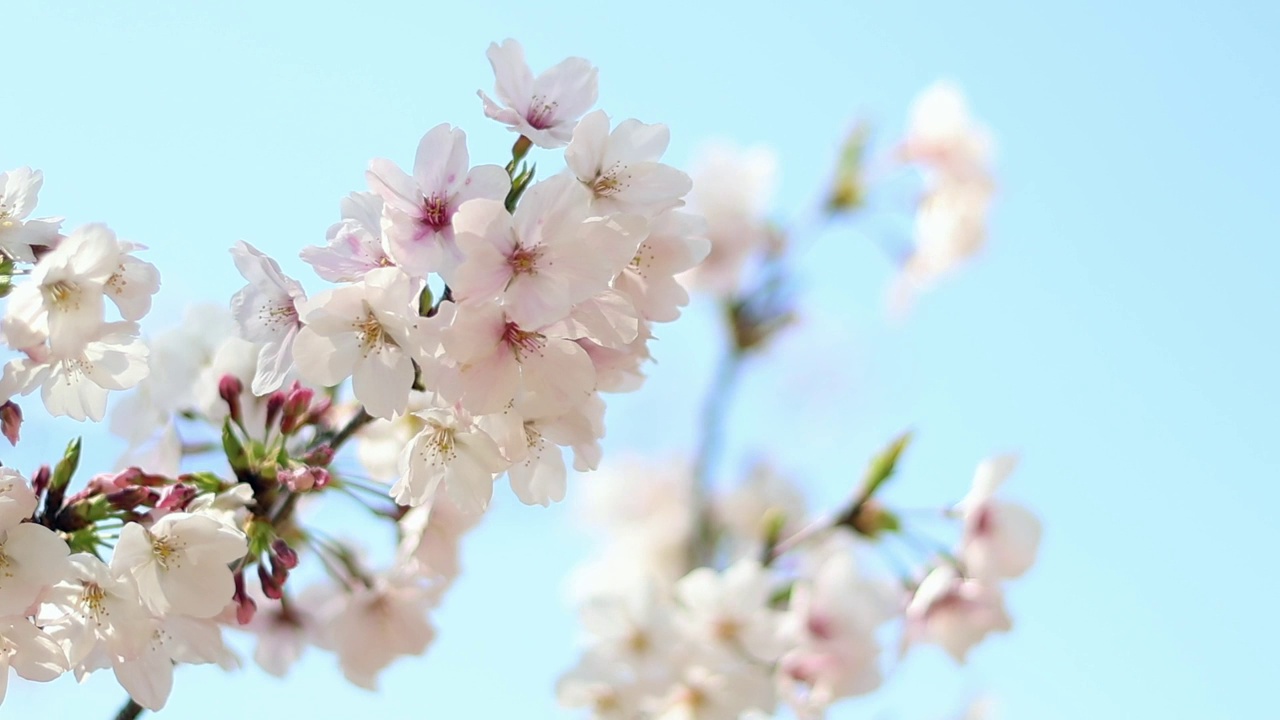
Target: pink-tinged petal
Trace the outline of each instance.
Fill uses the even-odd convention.
[[[495,75],[495,92],[504,103],[522,112],[526,108],[532,93],[534,81],[531,70],[527,64],[521,44],[513,39],[507,39],[500,45],[492,42],[486,53]]]
[[[556,102],[554,117],[556,124],[565,127],[566,135],[570,134],[573,123],[596,104],[598,93],[598,70],[583,58],[571,57],[546,70],[534,81],[533,96]]]
[[[461,186],[456,188],[456,192],[451,200],[451,206],[458,207],[467,202],[474,199],[487,199],[503,202],[510,190],[511,181],[504,168],[497,165],[479,165],[470,170]]]
[[[523,118],[520,113],[513,109],[501,106],[495,103],[486,95],[482,92],[477,93],[482,100],[483,111],[486,117],[508,125],[510,130],[517,131],[521,130],[518,126],[524,123]]]
[[[628,119],[619,124],[610,136],[608,150],[604,157],[603,165],[606,169],[616,163],[630,164],[638,162],[659,160],[669,146],[670,134],[668,127],[663,124],[646,124],[634,119]]]
[[[415,217],[422,205],[423,197],[419,188],[413,179],[390,160],[379,158],[371,161],[369,169],[366,173],[366,179],[371,189],[381,197],[388,207]]]
[[[503,308],[512,321],[525,328],[541,328],[556,322],[567,316],[574,302],[568,282],[553,272],[537,272],[529,274],[520,274],[511,279],[503,298]]]
[[[570,341],[558,338],[548,338],[544,347],[540,352],[524,354],[521,363],[523,387],[535,399],[530,403],[532,411],[539,415],[555,415],[568,410],[586,401],[595,389],[595,370],[588,355],[580,346]]]
[[[487,302],[496,299],[512,278],[512,269],[505,255],[495,248],[492,242],[478,235],[458,234],[457,239],[459,248],[464,256],[463,262],[446,276],[446,280],[453,292],[454,300],[459,303]]]
[[[161,591],[175,612],[199,618],[211,618],[220,613],[232,600],[234,585],[231,571],[225,567],[212,567],[207,564],[177,564],[160,573],[159,580]]]
[[[609,116],[602,110],[596,110],[584,116],[574,129],[572,139],[565,152],[565,163],[581,183],[593,184],[605,166],[606,151],[609,139]]]
[[[413,178],[417,185],[421,197],[439,196],[443,198],[451,194],[452,190],[464,180],[469,163],[465,132],[446,123],[442,123],[428,131],[420,141],[415,160]]]
[[[495,303],[479,305],[458,307],[453,324],[442,332],[442,343],[447,355],[462,365],[479,361],[497,352],[504,334],[506,319],[501,308]]]
[[[621,205],[634,208],[638,211],[658,212],[683,204],[682,198],[692,190],[692,181],[687,174],[671,166],[655,162],[640,162],[627,165],[627,179],[610,198]]]
[[[472,413],[478,415],[502,411],[514,398],[520,388],[521,374],[521,365],[506,347],[499,347],[487,357],[466,366],[461,370],[460,381],[462,386],[461,405]]]
[[[547,506],[551,503],[563,501],[566,490],[566,468],[560,448],[549,443],[544,439],[539,439],[538,443],[531,449],[529,455],[524,461],[512,466],[508,471],[510,484],[517,497],[525,504]]]

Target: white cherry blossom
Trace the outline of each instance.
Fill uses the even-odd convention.
[[[180,512],[166,515],[148,529],[137,523],[127,523],[121,531],[111,563],[112,571],[130,573],[136,582],[142,601],[156,614],[176,613],[197,618],[209,618],[221,612],[231,601],[234,590],[232,572],[228,565],[244,557],[247,547],[246,535],[210,517]]]
[[[473,424],[467,416],[448,408],[435,408],[417,414],[424,422],[424,427],[403,450],[399,464],[401,476],[391,490],[391,495],[400,505],[419,506],[432,499],[442,483],[451,500],[463,513],[477,514],[486,508],[492,495],[494,476],[509,465],[492,438]]]
[[[105,285],[121,266],[121,248],[113,232],[100,223],[80,227],[39,260],[27,281],[14,289],[3,322],[4,334],[11,347],[30,347],[47,339],[53,352],[69,355],[90,342],[103,323]]]
[[[336,385],[351,376],[354,394],[372,416],[387,418],[405,412],[414,379],[413,360],[421,355],[423,345],[418,326],[417,299],[420,284],[396,268],[382,268],[368,272],[361,282],[327,291],[308,300],[302,314],[304,324],[295,341],[295,361],[299,375],[307,382],[322,386]]]
[[[24,618],[18,617],[0,617],[0,701],[2,703],[7,690],[10,667],[22,678],[38,682],[47,682],[55,679],[67,670],[67,659],[58,645],[49,635]]]
[[[264,395],[280,388],[293,364],[293,345],[301,326],[298,307],[306,298],[303,288],[296,280],[284,275],[276,261],[247,243],[241,241],[231,250],[237,268],[249,284],[232,296],[231,307],[244,338],[261,346],[252,386],[254,395]]]
[[[136,324],[119,322],[99,326],[86,344],[65,356],[54,355],[45,345],[23,348],[26,357],[15,359],[5,365],[3,378],[0,382],[0,397],[29,394],[39,386],[46,409],[54,416],[64,415],[79,421],[90,420],[97,422],[104,419],[108,390],[125,390],[138,384],[147,375],[147,348],[136,336]]]
[[[562,148],[569,142],[578,119],[595,104],[598,94],[598,72],[587,60],[571,56],[535,78],[525,60],[523,47],[515,40],[507,39],[500,45],[490,44],[487,55],[495,74],[495,89],[500,105],[480,91],[485,115],[504,124],[543,148]]]
[[[55,533],[42,525],[24,522],[6,528],[0,526],[0,618],[25,614],[42,594],[66,572],[69,551],[65,542]]]
[[[32,246],[51,246],[56,243],[61,222],[61,218],[28,219],[37,204],[38,194],[43,182],[43,172],[27,167],[23,167],[0,173],[0,251],[18,261],[35,262]]]
[[[692,181],[684,172],[659,162],[669,143],[669,129],[663,124],[646,124],[634,119],[625,120],[610,132],[610,119],[601,109],[585,115],[575,128],[572,140],[565,152],[565,160],[570,170],[591,194],[593,210],[602,215],[624,212],[633,212],[648,216],[683,205],[683,197],[692,189]]]
[[[660,214],[650,222],[648,234],[629,263],[614,280],[614,287],[629,299],[643,318],[653,322],[672,322],[680,316],[680,308],[689,303],[688,291],[675,277],[695,267],[707,257],[711,247],[706,235],[706,224],[698,217],[684,212],[673,211]]]

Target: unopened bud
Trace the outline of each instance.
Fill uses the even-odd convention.
[[[192,486],[182,483],[176,483],[165,490],[157,506],[159,510],[182,511],[187,505],[197,495],[197,490]]]
[[[246,625],[252,621],[257,609],[256,602],[245,592],[245,583],[242,569],[234,573],[235,591],[232,598],[236,605],[236,614],[237,622],[241,625]]]
[[[336,453],[330,445],[325,444],[316,448],[306,455],[302,460],[308,465],[322,467],[326,467],[331,464]]]
[[[221,398],[228,406],[231,419],[238,424],[242,421],[242,417],[240,401],[240,396],[243,390],[243,383],[235,376],[231,374],[226,374],[219,380],[218,391]]]
[[[296,551],[282,538],[277,538],[271,542],[270,551],[270,555],[273,562],[287,569],[292,569],[296,567],[299,561]]]
[[[0,406],[0,431],[11,444],[16,446],[19,439],[20,428],[23,419],[21,408],[10,399]]]
[[[267,568],[263,563],[259,563],[257,567],[258,576],[264,595],[270,599],[278,600],[283,596],[282,581],[276,578],[274,573]]]
[[[265,428],[269,429],[273,427],[280,417],[281,412],[286,403],[287,397],[283,391],[277,391],[270,394],[266,402],[266,411]]]
[[[152,506],[159,500],[159,494],[153,489],[141,486],[135,486],[115,491],[106,494],[106,500],[114,509],[130,511],[140,506]]]
[[[303,466],[284,469],[277,476],[279,481],[294,492],[304,492],[325,487],[331,479],[328,471],[322,467]]]
[[[42,465],[33,475],[31,480],[34,493],[38,497],[43,494],[50,484],[51,476],[51,469],[49,465]]]

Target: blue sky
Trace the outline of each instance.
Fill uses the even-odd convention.
[[[1276,374],[1280,204],[1273,175],[1280,157],[1280,95],[1275,90],[1277,8],[1261,3],[1225,6],[1097,2],[1045,5],[1022,3],[695,3],[474,5],[425,3],[28,3],[5,8],[6,110],[0,122],[0,168],[29,164],[47,173],[40,207],[76,223],[105,220],[123,236],[149,245],[166,283],[149,327],[172,325],[190,300],[225,300],[240,283],[226,251],[239,238],[274,253],[301,276],[296,250],[319,239],[372,156],[408,161],[422,132],[441,121],[465,127],[474,161],[503,161],[512,137],[482,117],[474,90],[493,85],[483,53],[489,41],[518,37],[536,69],[574,54],[601,67],[600,108],[672,127],[671,159],[684,164],[702,142],[715,137],[775,147],[783,169],[776,217],[799,217],[823,184],[841,134],[855,117],[869,117],[889,138],[917,90],[941,76],[959,82],[997,139],[1000,190],[990,247],[978,262],[922,300],[905,324],[886,321],[882,297],[892,269],[851,227],[830,227],[804,257],[806,321],[749,374],[735,403],[726,473],[761,453],[802,479],[818,503],[841,497],[869,453],[904,426],[918,431],[893,497],[908,505],[957,497],[985,454],[1016,449],[1024,460],[1008,491],[1040,511],[1047,529],[1040,564],[1009,592],[1017,630],[981,648],[961,671],[931,652],[912,659],[874,703],[853,703],[838,717],[937,718],[976,693],[998,697],[1005,719],[1260,717],[1280,633],[1265,606],[1277,589],[1267,551],[1277,545],[1280,383]],[[394,666],[377,696],[346,686],[330,659],[314,652],[286,684],[252,671],[229,677],[201,668],[181,669],[168,717],[221,717],[247,704],[267,715],[304,703],[320,716],[556,717],[552,679],[573,661],[574,622],[556,584],[586,546],[567,508],[527,509],[502,492],[496,509],[465,546],[466,573],[437,617],[441,637],[427,658]],[[610,404],[608,451],[677,452],[686,448],[696,394],[711,367],[708,309],[695,307],[684,324],[664,330],[650,387]],[[0,715],[109,716],[123,695],[107,675],[75,691],[69,677],[47,687],[15,681]],[[37,463],[79,428],[60,422],[30,433],[14,465]]]

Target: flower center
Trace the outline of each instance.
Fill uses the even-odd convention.
[[[95,617],[100,616],[103,612],[104,601],[106,596],[106,591],[98,584],[90,581],[85,583],[81,596],[81,601],[87,610]]]
[[[528,111],[526,117],[527,122],[535,129],[545,129],[554,124],[554,113],[558,103],[554,101],[549,103],[543,97],[535,96],[532,100]]]
[[[153,538],[152,543],[152,549],[153,555],[157,563],[164,569],[169,569],[170,563],[177,563],[178,548],[170,540],[162,538]]]
[[[58,280],[41,286],[42,293],[49,304],[58,309],[64,310],[78,306],[80,295],[80,289],[75,283],[65,280]]]
[[[425,199],[422,212],[422,220],[427,224],[438,230],[449,224],[447,199],[438,194],[433,194]]]
[[[508,259],[508,263],[515,275],[526,274],[536,274],[538,267],[538,260],[542,254],[543,248],[537,246],[530,248],[526,248],[522,246],[518,246]]]
[[[507,321],[502,340],[511,350],[518,362],[525,353],[539,353],[545,345],[545,336],[539,333],[523,330],[513,322]]]

